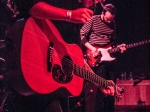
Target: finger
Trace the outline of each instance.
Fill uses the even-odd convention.
[[[126,46],[126,44],[124,43],[121,45]]]
[[[90,19],[93,15],[93,11],[92,11],[88,9],[86,9],[84,13],[84,14],[86,21],[89,21]]]
[[[90,19],[91,18],[87,17],[88,16],[84,13],[82,16],[82,20],[84,24],[87,23]]]
[[[123,47],[123,48],[127,45],[123,43],[124,44],[119,45],[119,47]]]
[[[109,95],[111,93],[107,90],[103,90],[103,92],[105,95]]]
[[[87,23],[86,19],[82,18],[81,20],[83,24],[86,24]]]
[[[93,12],[94,13],[92,10],[88,9],[86,9],[87,14],[89,17],[93,16]]]
[[[108,82],[112,83],[110,84],[115,84],[112,80],[108,80]]]
[[[114,88],[110,86],[108,86],[108,87],[110,91],[110,95],[113,96],[114,96]]]

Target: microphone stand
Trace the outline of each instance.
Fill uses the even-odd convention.
[[[70,111],[71,112],[75,109],[81,106],[82,104],[82,103],[86,97],[90,95],[93,91],[92,88],[81,100],[76,103]]]

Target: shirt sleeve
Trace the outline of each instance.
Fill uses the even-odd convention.
[[[83,45],[87,42],[88,42],[88,37],[92,30],[93,17],[85,24],[84,24],[80,30],[80,34],[81,42]]]

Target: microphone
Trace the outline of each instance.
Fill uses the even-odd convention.
[[[90,95],[93,91],[93,89],[91,89],[82,99],[78,102],[77,103],[78,106],[81,106],[81,104],[86,97]]]

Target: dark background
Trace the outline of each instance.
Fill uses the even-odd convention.
[[[124,43],[128,44],[150,39],[150,0],[105,0],[108,2],[106,3],[111,3],[115,5],[117,9],[117,12],[115,20],[116,20],[117,28],[117,38],[118,36],[119,43]],[[119,55],[117,58],[117,68],[118,74],[117,74],[119,78],[121,73],[126,71],[128,76],[129,72],[133,72],[133,77],[138,76],[142,75],[142,74],[147,76],[146,78],[147,80],[149,75],[150,77],[150,44],[146,44],[141,46],[140,46],[129,49],[124,53]]]

